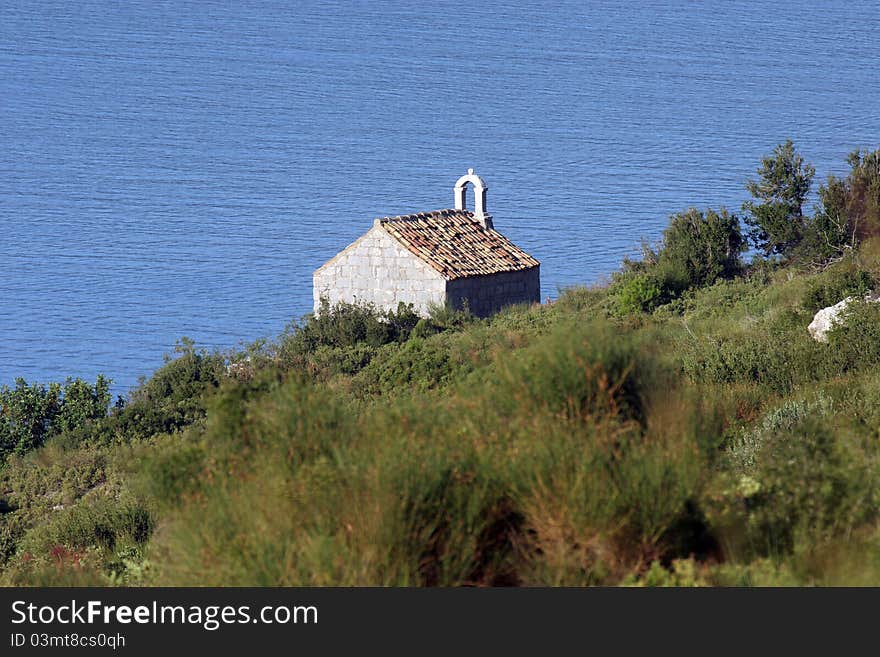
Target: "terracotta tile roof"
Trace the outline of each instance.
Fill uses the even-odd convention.
[[[493,229],[484,228],[471,211],[447,209],[430,212],[378,219],[384,229],[409,250],[442,274],[448,280],[465,277],[528,269],[539,265],[540,263]]]

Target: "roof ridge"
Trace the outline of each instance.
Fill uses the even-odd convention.
[[[382,222],[401,221],[422,219],[438,217],[449,217],[459,215],[467,216],[470,218],[474,217],[473,211],[448,208],[435,210],[418,212],[401,215],[379,217],[378,221]]]

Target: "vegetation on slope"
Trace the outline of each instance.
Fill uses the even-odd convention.
[[[803,212],[803,179],[813,175],[790,145],[782,145],[763,163],[746,212],[753,246],[772,256],[744,264],[739,220],[724,209],[674,214],[659,245],[645,247],[645,258],[625,264],[606,288],[566,290],[553,305],[512,308],[486,321],[440,307],[424,320],[404,307],[392,312],[342,305],[305,318],[278,338],[228,354],[202,352],[188,342],[129,398],[111,407],[106,380],[42,387],[21,382],[0,392],[0,583],[16,585],[114,584],[133,585],[605,585],[879,584],[880,574],[880,304],[856,303],[825,344],[813,341],[805,329],[816,309],[873,289],[880,276],[880,152],[853,154],[848,178],[828,180],[812,217]]]

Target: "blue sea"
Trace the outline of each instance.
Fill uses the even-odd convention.
[[[875,2],[526,2],[104,1],[2,0],[0,15],[0,386],[20,377],[40,382],[105,373],[122,393],[154,370],[182,335],[209,349],[224,349],[277,333],[311,308],[311,271],[369,228],[374,217],[451,207],[454,181],[472,166],[489,184],[488,206],[497,228],[542,262],[543,297],[555,297],[563,287],[602,281],[646,238],[657,239],[671,213],[693,206],[738,209],[761,157],[789,136],[817,170],[817,179],[846,172],[845,157],[852,149],[880,147],[880,6]]]

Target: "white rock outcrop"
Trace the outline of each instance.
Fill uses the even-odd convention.
[[[827,334],[839,320],[840,316],[848,305],[852,302],[853,297],[848,297],[833,306],[826,307],[818,311],[809,325],[808,330],[813,338],[820,342],[828,342]]]
[[[854,297],[847,297],[836,304],[822,309],[817,312],[808,327],[808,331],[814,339],[820,342],[828,342],[828,332],[840,321],[843,314],[848,305],[854,300]],[[864,298],[865,302],[873,303],[880,302],[880,294],[869,293]]]

